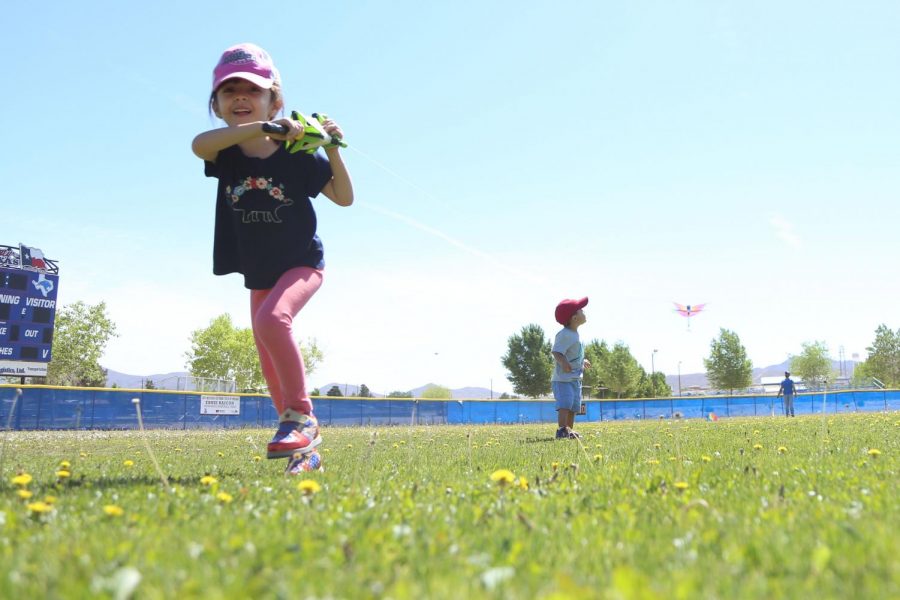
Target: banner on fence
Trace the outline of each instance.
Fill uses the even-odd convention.
[[[33,362],[11,361],[7,362],[0,362],[0,375],[7,376],[42,377],[47,376],[48,365],[45,363]],[[0,324],[0,333],[1,335],[5,327]]]
[[[201,415],[240,415],[240,397],[205,395],[201,395],[200,412]]]

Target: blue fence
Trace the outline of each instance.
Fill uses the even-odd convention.
[[[213,394],[239,399],[239,415],[201,415],[201,393],[197,392],[0,385],[0,426],[20,430],[63,429],[137,429],[136,408],[131,399],[139,398],[145,428],[208,428],[271,427],[278,421],[270,399],[266,395]],[[322,397],[314,399],[316,414],[322,424],[328,426],[557,422],[553,400],[474,400],[374,399]],[[578,420],[609,421],[637,419],[706,418],[711,413],[724,417],[784,414],[780,400],[773,406],[774,396],[708,396],[704,397],[613,400],[587,400],[585,415]],[[900,410],[900,390],[842,390],[832,392],[803,394],[795,398],[795,414],[847,413]],[[23,393],[16,399],[16,389]]]

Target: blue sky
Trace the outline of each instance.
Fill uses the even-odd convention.
[[[239,276],[216,277],[210,272],[215,184],[189,150],[192,136],[215,125],[206,110],[212,67],[226,46],[249,40],[269,50],[282,74],[288,108],[328,113],[344,127],[357,202],[348,210],[315,200],[327,262],[325,285],[295,323],[299,338],[315,337],[326,359],[309,381],[364,383],[379,393],[434,382],[451,387],[475,385],[510,391],[500,360],[509,337],[531,322],[554,334],[553,308],[561,298],[590,296],[582,338],[625,342],[645,368],[670,373],[699,371],[720,326],[737,332],[756,367],[781,362],[807,342],[825,341],[834,357],[865,353],[879,323],[900,328],[900,208],[900,37],[900,4],[892,1],[749,2],[725,1],[549,2],[401,2],[266,2],[253,9],[239,2],[16,2],[3,11],[10,26],[2,38],[7,82],[0,164],[5,187],[0,243],[34,245],[60,262],[60,303],[105,301],[121,335],[111,342],[101,363],[121,372],[144,374],[183,370],[190,332],[227,311],[240,326],[249,326],[247,293]],[[708,304],[688,328],[671,303]]]

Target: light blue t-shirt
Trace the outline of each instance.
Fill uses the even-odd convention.
[[[573,370],[568,373],[563,372],[558,362],[554,360],[555,366],[551,381],[573,381],[581,379],[583,371],[584,357],[584,350],[577,331],[567,328],[563,328],[556,335],[552,350],[565,356]]]

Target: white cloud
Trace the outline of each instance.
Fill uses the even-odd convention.
[[[799,235],[794,231],[793,224],[785,219],[781,214],[775,214],[770,216],[769,221],[775,231],[776,236],[788,245],[795,248],[799,248],[802,244]]]

